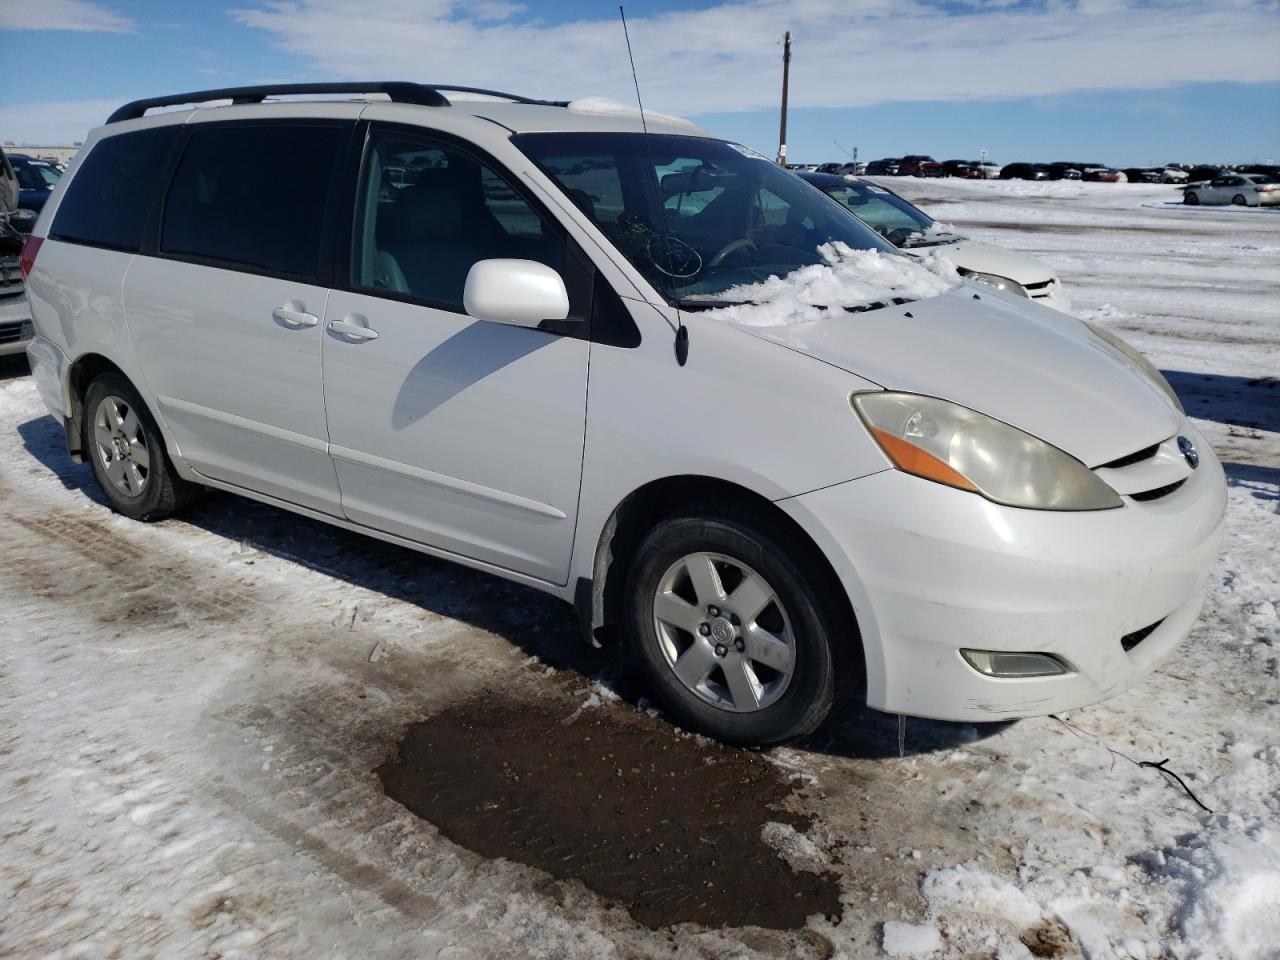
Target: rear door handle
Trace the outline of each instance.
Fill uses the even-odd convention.
[[[292,329],[299,329],[316,326],[320,320],[317,316],[306,312],[298,302],[291,301],[283,306],[275,308],[272,313],[273,318],[282,325]]]
[[[351,315],[341,320],[336,320],[328,322],[328,329],[337,336],[356,342],[361,342],[377,339],[379,334],[367,325],[365,318],[355,315]]]

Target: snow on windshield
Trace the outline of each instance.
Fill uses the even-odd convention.
[[[840,308],[862,308],[891,302],[895,299],[916,300],[937,296],[959,285],[961,280],[953,264],[934,254],[910,257],[883,253],[873,250],[857,250],[838,242],[818,247],[824,263],[802,267],[783,277],[772,276],[764,282],[735,286],[714,297],[718,301],[734,301],[734,305],[719,308],[713,311],[717,318],[748,326],[765,327],[783,326],[816,321],[832,310]]]

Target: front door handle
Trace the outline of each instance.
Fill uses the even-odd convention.
[[[328,322],[328,329],[337,336],[356,342],[362,342],[377,339],[380,334],[368,326],[364,318],[357,315],[351,315],[341,320],[336,320]]]
[[[291,301],[283,306],[275,308],[272,313],[273,318],[282,325],[292,329],[299,329],[316,326],[320,319],[315,315],[305,312],[302,305],[296,301]]]

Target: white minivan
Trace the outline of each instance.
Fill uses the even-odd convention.
[[[593,643],[626,642],[657,694],[681,723],[732,743],[774,743],[811,731],[852,694],[883,711],[972,722],[1050,713],[1114,696],[1172,653],[1198,617],[1223,522],[1223,470],[1158,371],[1121,341],[1068,316],[900,254],[837,204],[766,158],[672,118],[641,117],[599,102],[555,103],[469,90],[395,83],[288,85],[191,93],[128,104],[92,133],[44,209],[22,258],[37,332],[28,352],[43,402],[65,426],[69,454],[87,460],[114,510],[142,521],[164,518],[206,486],[226,490],[528,584],[574,604]]]

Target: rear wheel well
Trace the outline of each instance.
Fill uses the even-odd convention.
[[[715,504],[717,508],[748,513],[786,528],[809,554],[806,558],[848,616],[848,621],[856,626],[857,619],[846,591],[825,554],[802,527],[787,513],[768,499],[740,485],[706,476],[684,475],[653,481],[630,494],[615,510],[606,523],[596,550],[590,599],[580,594],[577,605],[589,638],[596,645],[618,642],[623,621],[625,590],[637,547],[649,532],[664,519],[683,509],[699,504]]]
[[[66,426],[68,451],[75,462],[83,462],[84,452],[82,448],[82,426],[84,414],[84,398],[90,384],[105,372],[114,372],[128,380],[127,375],[115,364],[102,355],[96,354],[87,354],[76,359],[69,370],[68,379],[69,405],[70,414]]]

